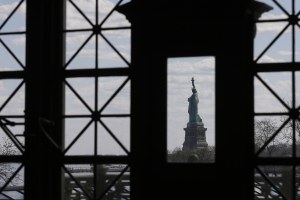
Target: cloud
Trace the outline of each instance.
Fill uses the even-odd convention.
[[[257,30],[257,34],[263,33],[264,32],[278,32],[278,33],[283,30],[283,29],[287,24],[287,22],[271,22],[269,23],[258,23],[256,24]],[[285,33],[289,33],[290,31],[289,27],[286,31],[285,29]]]
[[[291,56],[292,54],[292,52],[290,51],[280,50],[282,51],[278,51],[278,54],[284,56]]]
[[[12,40],[12,42],[13,44],[19,46],[24,46],[26,43],[26,39],[24,35],[24,37],[22,36],[23,37],[18,36],[16,37]]]
[[[86,102],[92,109],[94,106],[94,97],[95,93],[94,78],[71,78],[67,80],[71,85],[79,94]],[[100,77],[98,84],[99,97],[98,102],[99,108],[106,103],[106,102],[122,83],[125,81],[126,77],[110,78],[112,77]],[[118,94],[110,103],[105,110],[105,113],[115,113],[128,114],[130,107],[130,82],[128,82],[122,90]],[[66,110],[67,114],[75,114],[87,113],[87,111],[83,104],[80,102],[78,98],[73,95],[73,92],[67,89],[65,94],[66,96]]]
[[[264,93],[264,90],[258,89],[257,88],[257,92],[255,95],[255,112],[259,113],[260,112],[282,112],[286,111],[286,110],[282,104],[273,96],[269,93]]]
[[[115,11],[107,20],[103,25],[103,27],[115,27],[130,26],[130,24],[126,19],[126,17],[122,14],[119,13]]]
[[[274,58],[268,55],[263,55],[258,61],[258,63],[272,63],[285,62],[285,60],[283,59]]]
[[[261,16],[260,20],[264,20],[269,19],[267,20],[274,19],[288,19],[288,16],[285,14],[284,13],[280,14],[275,14],[271,12],[267,12],[265,13]]]
[[[83,33],[67,33],[66,36],[66,40],[67,46],[78,46],[80,45],[90,36],[91,32],[85,32]],[[94,39],[92,38],[91,37],[90,41],[94,42]]]
[[[206,69],[210,70],[214,68],[215,63],[215,59],[212,57],[204,58],[198,57],[198,59],[194,57],[188,58],[190,57],[185,57],[187,58],[170,58],[168,64],[168,68],[169,68],[171,73],[177,71],[183,72],[187,73],[194,72],[195,68],[202,69]],[[197,60],[195,61],[192,60]]]
[[[121,30],[106,30],[101,33],[108,39],[120,40],[118,41],[120,41],[125,39],[130,40],[131,34],[131,30],[129,29],[125,29]],[[119,26],[115,26],[113,27],[117,27]]]
[[[292,52],[290,51],[282,50],[277,52],[279,53],[277,54],[284,56],[291,56],[292,54]],[[296,51],[295,54],[296,55],[300,55],[300,52]]]
[[[100,49],[99,50],[99,60],[101,61],[100,65],[101,64],[107,65],[108,63],[106,62],[117,63],[122,63],[123,66],[124,64],[122,59],[114,50]],[[82,59],[86,58],[91,59],[95,57],[95,49],[82,49],[78,55],[76,56],[79,57],[79,60]],[[127,61],[130,61],[130,56],[129,52],[120,51],[121,55],[127,59]],[[68,51],[66,54],[68,57],[69,58],[74,55],[75,51]]]
[[[25,22],[26,16],[25,17],[26,9],[26,4],[27,3],[23,2],[16,12],[12,16],[7,22],[5,26],[3,27],[1,31],[4,32],[18,31],[22,31],[26,30],[25,26]],[[19,2],[16,2],[16,1],[12,3],[1,3],[0,1],[0,24],[2,24],[16,7]]]
[[[273,73],[259,73],[259,75],[275,92],[283,101],[290,105],[291,104],[292,94],[291,72],[275,72]],[[258,112],[282,112],[286,110],[283,106],[269,90],[257,79],[256,78],[254,82],[255,90],[255,111]]]
[[[24,84],[8,103],[1,111],[1,114],[4,115],[23,115],[24,113],[25,92]],[[0,107],[5,102],[12,93],[13,91],[17,86],[20,82],[21,81],[9,80],[2,80],[0,83]]]
[[[99,39],[98,54],[99,58],[102,62],[99,64],[110,65],[109,63],[114,63],[114,65],[126,65],[122,59],[103,39]],[[71,35],[67,36],[67,53],[66,51],[67,60],[72,56],[73,56],[76,51],[86,38],[88,36],[84,35],[77,34],[75,35]],[[84,63],[83,62],[87,59],[92,60],[95,56],[95,37],[94,37],[90,39],[90,40],[79,53],[77,56],[76,62]],[[131,57],[130,53],[131,49],[130,46],[130,42],[129,40],[121,41],[119,44],[118,41],[112,41],[112,39],[111,38],[111,42],[116,45],[114,46],[125,59],[130,62]],[[72,62],[72,65],[74,65],[74,62]]]
[[[211,70],[214,69],[215,65],[215,59],[212,57],[208,58],[205,58],[200,61],[196,62],[194,65],[195,67],[199,67],[201,69],[207,69]]]
[[[2,20],[5,20],[14,8],[17,6],[18,2],[13,2],[15,3],[0,3],[0,18],[2,24]]]
[[[66,25],[67,29],[71,29],[88,28],[92,28],[90,24],[88,22],[76,9],[72,4],[67,1],[66,20]],[[84,13],[89,20],[93,22],[91,23],[95,23],[95,16],[93,12],[95,12],[95,9],[93,4],[92,1],[89,0],[85,2],[87,3],[81,6],[79,2],[74,1],[75,4],[79,6],[79,7]]]
[[[4,85],[3,81],[1,79],[0,84],[0,92],[4,91],[5,88]]]

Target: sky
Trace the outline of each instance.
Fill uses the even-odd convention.
[[[184,129],[188,120],[188,99],[191,95],[191,78],[194,77],[199,99],[199,114],[202,118],[207,129],[207,141],[209,145],[214,145],[215,135],[215,112],[214,108],[215,104],[214,57],[193,57],[189,58],[168,58],[168,124],[167,129],[168,143],[167,148],[170,150],[176,147],[181,147],[184,140]],[[99,68],[128,67],[127,62],[131,62],[130,30],[115,30],[113,31],[102,31],[103,35],[119,50],[122,56],[117,55],[103,38],[98,37],[99,51]],[[90,36],[90,32],[66,33],[66,57],[67,69],[88,69],[95,68],[95,44],[96,38],[92,37],[78,54],[74,60],[69,61],[82,43]],[[288,28],[275,44],[258,61],[259,63],[286,62],[291,61],[291,28]],[[284,107],[264,87],[259,80],[255,79],[255,112],[261,112],[284,111]],[[256,58],[286,24],[284,23],[262,23],[257,25],[257,33],[254,42],[254,54]],[[260,73],[261,78],[267,82],[286,102],[291,103],[291,73]],[[92,109],[95,105],[94,98],[95,85],[93,78],[74,78],[66,80]],[[112,102],[104,109],[103,113],[117,114],[130,114],[130,80]],[[130,145],[130,122],[128,118],[110,119],[103,119],[103,123],[112,130],[129,151]],[[94,138],[93,131],[94,125],[90,124],[86,131],[68,152],[68,155],[93,154],[93,142]],[[115,90],[125,81],[127,77],[110,78],[100,78],[98,83],[100,96],[97,105],[101,107]],[[99,154],[109,154],[124,155],[125,153],[109,135],[99,122]],[[77,12],[73,5],[67,2],[67,13],[66,30],[89,28],[90,24]],[[25,36],[18,35],[16,36],[0,36],[3,41],[13,50],[21,63],[25,64]],[[66,147],[89,122],[88,118],[66,118]],[[25,5],[24,3],[16,13],[0,31],[0,32],[19,31],[25,31]],[[66,85],[66,115],[77,114],[87,114],[90,113]],[[0,110],[0,115],[9,114],[22,114],[24,110],[24,84],[5,110]],[[23,70],[20,66],[0,44],[0,70]],[[4,102],[8,96],[20,82],[19,80],[0,80],[0,103]],[[76,5],[81,8],[91,22],[95,22],[94,12],[95,8],[94,0],[72,0]],[[123,15],[114,12],[103,25],[103,27],[131,26]],[[0,25],[17,3],[18,0],[0,0]],[[263,15],[261,19],[270,19],[287,18],[271,0],[267,0],[262,1],[272,6],[273,10]],[[101,0],[99,6],[99,21],[103,20],[105,16],[113,7],[117,0]],[[296,60],[300,61],[300,37],[296,36]],[[288,10],[292,10],[288,0],[277,0]],[[16,127],[14,133],[22,133],[23,127]],[[297,86],[300,82],[300,75],[297,71],[296,75]],[[300,2],[296,1],[297,5],[296,10],[300,11]],[[297,92],[297,104],[300,105],[300,97]],[[4,133],[0,131],[0,137],[4,137]],[[297,34],[300,29],[296,27]]]

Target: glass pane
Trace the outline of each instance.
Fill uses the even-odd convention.
[[[295,61],[298,62],[300,61],[300,27],[298,26],[296,26],[295,29]]]
[[[256,23],[256,32],[254,42],[254,56],[255,60],[259,63],[267,63],[292,62],[292,28],[293,27],[289,26],[288,19],[292,12],[292,0],[279,0],[275,1],[269,0],[264,0],[256,2],[260,4],[260,6],[264,3],[264,8],[261,7],[257,9],[257,16],[261,20],[270,20],[267,22],[265,21]],[[258,13],[259,12],[264,12],[262,13]]]
[[[87,118],[68,118],[66,119],[65,120],[65,150],[68,156],[69,155],[93,155],[95,150],[94,149],[94,128],[92,122],[91,124],[91,119]]]
[[[300,123],[299,119],[296,119],[294,123],[295,123],[295,130],[296,146],[296,156],[299,157],[300,157]]]
[[[66,80],[65,99],[65,106],[66,106],[65,110],[66,114],[91,114],[91,110],[94,108],[95,94],[95,82],[94,78],[71,78]]]
[[[291,46],[292,42],[291,41],[291,27],[287,28],[281,36],[272,44],[271,43],[288,24],[285,22],[276,23],[273,22],[269,23],[256,23],[257,30],[256,35],[254,42],[255,42],[254,47],[255,45],[254,52],[255,60],[258,59],[258,63],[270,63],[287,62],[291,62]]]
[[[102,114],[129,114],[130,112],[130,81],[127,82],[127,77],[102,77],[98,79],[98,108],[102,110]],[[121,89],[116,95],[115,92],[119,89]]]
[[[300,167],[298,166],[296,166],[295,179],[296,179],[295,182],[296,186],[295,184],[296,189],[295,187],[296,191],[296,200],[299,200],[300,198]]]
[[[67,3],[67,9],[66,24],[67,28],[66,39],[66,63],[65,67],[69,69],[102,68],[110,68],[129,67],[130,63],[131,55],[131,35],[130,24],[125,15],[122,14],[116,11],[116,6],[129,1],[109,0],[90,1],[76,0],[69,0]]]
[[[292,126],[292,120],[287,121],[288,117],[286,116],[260,116],[255,118],[255,150],[257,154],[261,157],[292,157],[292,145],[293,141]]]
[[[0,26],[2,26],[2,29],[0,29],[0,32],[12,32],[25,31],[26,29],[26,3],[25,1],[17,0],[1,0],[0,3]],[[10,16],[12,17],[9,17],[12,12],[14,11],[13,15]]]
[[[292,0],[277,0],[280,6],[276,5],[273,0],[260,0],[260,2],[262,2],[273,8],[270,11],[263,13],[260,19],[265,19],[263,20],[270,19],[287,19],[288,17],[286,13],[283,11],[285,11],[290,14],[291,14],[292,4],[291,6]],[[297,2],[296,0],[295,2]]]
[[[1,41],[0,48],[0,53],[1,57],[0,58],[2,58],[0,62],[0,70],[2,71],[15,70],[22,70],[22,67],[26,66],[25,65],[25,46],[26,40],[25,35],[11,35],[9,36],[5,35],[1,35],[0,37]]]
[[[24,138],[16,138],[16,134],[15,134],[9,130],[2,128],[0,130],[0,155],[20,155],[22,154],[22,150],[24,150]],[[9,128],[8,126],[7,128]]]
[[[168,162],[213,162],[215,157],[215,88],[215,61],[214,57],[184,57],[180,58],[168,58],[168,80],[167,84],[168,90],[168,105],[167,109],[168,115],[167,121],[168,129],[167,133],[168,139],[167,147],[168,153]]]
[[[292,77],[290,72],[274,72],[270,73],[259,73],[257,77],[256,77],[254,81],[255,99],[255,113],[266,112],[287,112],[287,108],[284,106],[290,107],[292,104],[292,83],[291,79]]]
[[[22,164],[16,163],[0,163],[0,190],[3,192],[0,192],[0,199],[16,199],[20,200],[24,199],[24,167],[20,165]]]
[[[120,2],[119,0],[99,0],[99,22],[102,23],[103,23],[103,27],[113,27],[128,26],[130,25],[125,16],[121,14],[116,11],[114,11],[109,15],[108,15],[113,9],[115,5],[119,2]],[[125,3],[125,1],[121,1],[121,3],[121,4]],[[106,17],[106,21],[105,19]]]
[[[65,58],[66,62],[65,66],[69,69],[86,69],[95,68],[95,57],[96,53],[95,48],[95,36],[91,36],[92,32],[79,32],[81,33],[76,32],[66,33],[66,49]]]
[[[79,165],[66,165],[64,168],[64,192],[65,190],[64,199],[72,199],[130,199],[130,171],[127,165],[119,164],[114,164],[96,165],[88,164],[83,164]]]
[[[68,155],[125,155],[129,152],[130,146],[130,80],[126,77],[99,77],[97,78],[70,78],[65,81],[66,88],[65,93],[65,146],[65,152]]]
[[[0,3],[0,70],[3,71],[22,70],[25,65],[25,49],[26,39],[25,35],[26,27],[25,23],[26,17],[26,5],[25,1],[17,0],[2,0]]]
[[[293,190],[292,183],[292,167],[288,166],[278,166],[273,165],[269,166],[261,166],[256,169],[254,175],[254,193],[255,199],[263,199],[261,200],[268,199],[292,199],[292,193],[293,195],[292,188]]]
[[[130,148],[130,119],[128,118],[102,118],[98,128],[98,150],[97,148],[98,155],[126,155]]]
[[[300,72],[295,72],[295,96],[296,100],[295,105],[296,103],[296,108],[300,108]]]
[[[95,12],[94,6],[94,2],[92,1],[83,1],[73,0],[72,3],[70,1],[66,1],[66,27],[68,30],[71,29],[83,29],[92,28],[91,24],[89,24],[88,20],[85,19],[85,17],[89,19],[92,22],[94,22],[94,13],[92,12]],[[76,6],[80,8],[79,10],[75,8],[77,7]],[[84,13],[85,14],[81,14],[80,11]]]
[[[95,24],[95,14],[96,8],[95,10],[96,2],[95,0],[74,0],[70,1],[68,0],[70,3],[71,4],[67,4],[67,13],[69,12],[71,13],[67,16],[70,17],[74,17],[74,15],[79,17],[80,16],[84,15],[86,19],[87,21],[88,19],[91,23]],[[69,24],[70,22],[69,27],[72,23],[72,20],[75,20],[76,18],[75,19],[71,18]],[[84,27],[77,27],[80,28],[86,28],[86,26],[82,26]],[[80,11],[80,12],[76,9],[74,8],[77,7]],[[81,20],[80,23],[83,23]],[[83,17],[82,21],[84,19]],[[81,11],[81,15],[80,13]],[[72,5],[71,3],[72,2]]]
[[[66,165],[64,169],[64,192],[65,192],[64,196],[66,200],[69,199],[89,199],[93,196],[94,186],[94,179],[93,166],[90,164],[83,164],[79,165]]]
[[[131,50],[130,45],[130,41],[131,33],[129,29],[125,30],[103,31],[102,37],[98,37],[98,52],[99,68],[109,68],[128,67],[128,66],[130,62],[130,52]]]

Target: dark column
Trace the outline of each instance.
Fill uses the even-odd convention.
[[[53,140],[58,146],[62,146],[63,141],[61,116],[63,108],[63,103],[62,94],[63,90],[61,80],[63,56],[63,36],[62,32],[63,24],[63,7],[64,1],[58,0],[49,0],[39,1],[27,0],[27,36],[26,40],[27,44],[26,51],[26,98],[25,110],[26,124],[25,130],[26,136],[25,175],[25,198],[32,200],[46,200],[61,199],[61,181],[60,158],[58,149],[45,137],[45,133],[41,130],[41,126],[45,127],[45,131]]]
[[[216,111],[217,115],[216,122],[216,152],[217,172],[219,193],[223,196],[230,196],[231,199],[254,199],[252,164],[253,144],[253,120],[251,115],[253,102],[252,77],[251,69],[250,65],[252,57],[252,26],[246,11],[249,5],[246,1],[240,1],[233,0],[225,2],[222,10],[224,17],[222,20],[220,44],[216,62],[217,66],[216,77]]]

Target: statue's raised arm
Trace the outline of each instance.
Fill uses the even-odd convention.
[[[189,116],[189,123],[195,123],[202,122],[202,120],[198,114],[198,105],[199,101],[197,91],[194,84],[194,78],[192,78],[192,93],[193,93],[189,99],[188,97],[189,106],[188,110]]]
[[[194,77],[193,76],[191,80],[192,82],[193,89],[195,89],[194,81]]]

